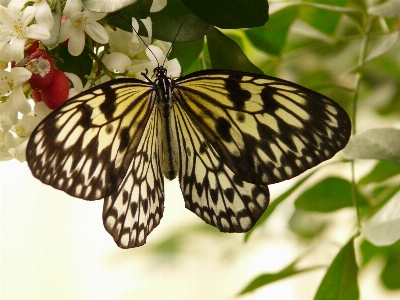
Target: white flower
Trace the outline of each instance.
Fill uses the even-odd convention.
[[[128,56],[122,53],[117,52],[113,52],[106,56],[103,60],[104,63],[108,69],[118,71],[116,72],[122,73],[130,66],[131,62],[131,61]]]
[[[72,83],[72,88],[70,88],[68,98],[69,99],[74,96],[82,92],[83,90],[83,85],[81,79],[75,74],[67,72],[64,72],[64,73]]]
[[[182,71],[179,63],[177,59],[167,60],[166,56],[170,49],[171,43],[156,40],[155,42],[146,49],[146,53],[152,64],[154,68],[158,66],[162,65],[166,68],[168,72],[168,76],[175,78],[180,76]]]
[[[28,102],[22,90],[22,84],[28,80],[31,76],[31,72],[24,68],[20,67],[12,68],[10,72],[0,69],[0,96],[5,96],[9,98],[6,101],[0,104],[0,129],[4,131],[8,131],[12,125],[16,125],[18,120],[18,112],[23,114],[27,114],[31,111],[31,107]]]
[[[5,161],[10,160],[14,157],[9,153],[9,149],[10,149],[16,146],[15,137],[8,131],[4,132],[0,130],[0,161]]]
[[[120,29],[113,30],[109,27],[106,27],[110,38],[109,42],[110,50],[113,52],[117,52],[122,53],[126,55],[131,58],[146,48],[146,45],[137,37],[136,33],[132,32],[125,31]],[[147,44],[151,44],[151,39],[146,37],[142,37]]]
[[[23,11],[21,11],[26,1],[24,0],[12,0],[7,7],[0,5],[0,19],[2,23],[1,32],[1,42],[10,42],[10,48],[5,50],[10,52],[8,59],[10,60],[21,61],[24,56],[23,49],[28,38],[42,40],[46,40],[50,37],[50,33],[45,25],[35,24],[29,25],[37,13],[37,8],[28,5]]]
[[[34,6],[37,10],[35,17],[37,24],[44,24],[50,31],[54,24],[54,21],[52,13],[49,5],[46,0],[34,0],[35,4],[34,2],[33,8]]]
[[[54,111],[47,107],[43,101],[41,101],[36,103],[35,104],[34,109],[34,113],[38,120],[42,120],[49,114]]]
[[[89,10],[82,11],[82,4],[80,0],[67,0],[67,2],[63,13],[68,18],[65,22],[61,24],[61,28],[59,38],[59,43],[69,39],[68,45],[68,49],[71,55],[77,56],[82,53],[85,43],[85,32],[94,40],[99,43],[104,44],[108,42],[109,38],[107,33],[103,26],[96,22],[106,16],[106,13],[99,13],[88,11]]]

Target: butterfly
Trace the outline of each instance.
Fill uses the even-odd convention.
[[[178,177],[186,208],[222,232],[245,232],[250,230],[269,205],[269,185],[292,178],[332,157],[348,143],[352,125],[345,110],[332,100],[318,93],[293,83],[269,76],[228,70],[208,70],[198,71],[177,79],[170,79],[164,66],[154,68],[155,80],[117,79],[99,85],[73,97],[46,117],[33,132],[29,140],[26,153],[28,165],[34,176],[44,183],[78,198],[89,200],[104,199],[103,220],[106,229],[120,248],[130,248],[145,245],[148,234],[160,223],[164,210],[164,176],[170,180]]]

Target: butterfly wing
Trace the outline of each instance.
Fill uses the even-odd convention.
[[[264,75],[222,70],[208,70],[193,73],[178,80],[175,85],[174,94],[182,108],[212,146],[229,169],[245,181],[258,184],[271,184],[289,179],[330,158],[347,144],[351,130],[350,120],[346,112],[335,102],[320,94],[290,82]]]
[[[88,200],[105,198],[103,213],[104,226],[120,247],[126,248],[144,245],[147,236],[158,224],[162,216],[164,204],[163,179],[160,167],[160,157],[157,140],[157,133],[159,129],[159,111],[155,105],[155,93],[151,84],[133,79],[119,79],[96,87],[76,96],[46,117],[33,132],[27,146],[27,162],[34,176],[44,183],[66,192],[72,196]]]
[[[101,199],[115,192],[120,185],[132,161],[136,155],[136,150],[153,109],[151,104],[152,86],[138,80],[125,80],[121,79],[98,86],[74,97],[49,115],[35,128],[29,140],[26,153],[28,165],[34,176],[46,184],[64,191],[72,196],[88,200]]]
[[[177,148],[180,165],[179,170],[180,185],[185,201],[185,207],[193,212],[207,223],[216,227],[222,232],[246,232],[253,226],[268,206],[269,200],[269,193],[267,185],[255,184],[246,182],[239,176],[234,174],[227,166],[222,158],[215,150],[201,131],[194,123],[178,102],[173,108],[171,124],[177,134]]]
[[[329,158],[345,146],[350,136],[350,121],[345,111],[333,101],[317,93],[292,83],[276,78],[245,73],[219,70],[208,70],[194,73],[180,79],[175,83],[173,91],[175,99],[173,125],[176,129],[180,164],[179,176],[186,207],[208,223],[225,232],[246,232],[253,226],[268,206],[269,196],[267,185],[291,178]]]
[[[160,152],[158,140],[158,133],[161,124],[160,119],[160,112],[156,107],[149,118],[137,148],[134,160],[130,164],[127,174],[117,191],[111,195],[105,198],[103,213],[103,220],[105,228],[113,237],[118,246],[122,248],[131,248],[140,246],[146,243],[146,238],[154,228],[158,225],[163,214],[164,206],[164,185],[160,159]]]

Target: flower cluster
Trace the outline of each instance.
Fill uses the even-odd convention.
[[[20,161],[24,161],[27,141],[32,131],[45,116],[73,96],[92,86],[120,77],[143,78],[142,73],[155,67],[164,61],[170,76],[176,77],[180,75],[181,69],[177,59],[169,60],[164,59],[171,47],[170,43],[152,39],[152,23],[150,17],[139,21],[145,26],[148,37],[138,37],[139,23],[137,19],[132,18],[133,33],[106,24],[106,13],[92,12],[84,9],[81,0],[67,0],[61,15],[56,15],[53,0],[50,5],[47,0],[11,0],[7,7],[0,5],[0,161],[16,158]],[[59,53],[64,50],[79,64],[90,64],[92,70],[83,75],[67,71],[67,67]],[[151,8],[152,13],[165,8],[166,0],[155,0]],[[85,51],[90,55],[82,55]]]

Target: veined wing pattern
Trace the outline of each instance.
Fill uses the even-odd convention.
[[[193,73],[177,80],[165,79],[161,74],[156,82],[147,82],[131,79],[122,79],[109,82],[76,96],[47,117],[33,133],[27,148],[27,161],[34,175],[43,182],[79,198],[90,200],[105,198],[103,217],[105,226],[120,247],[127,248],[144,245],[147,236],[160,221],[163,211],[164,196],[161,166],[164,159],[170,159],[177,170],[186,207],[208,223],[225,232],[245,232],[251,228],[268,206],[269,194],[267,185],[289,179],[330,158],[347,144],[350,133],[350,121],[344,110],[332,100],[298,85],[276,78],[248,73],[222,70],[207,70]],[[161,150],[159,136],[169,132],[167,141],[171,143],[169,151]],[[160,90],[169,92],[164,95]]]

